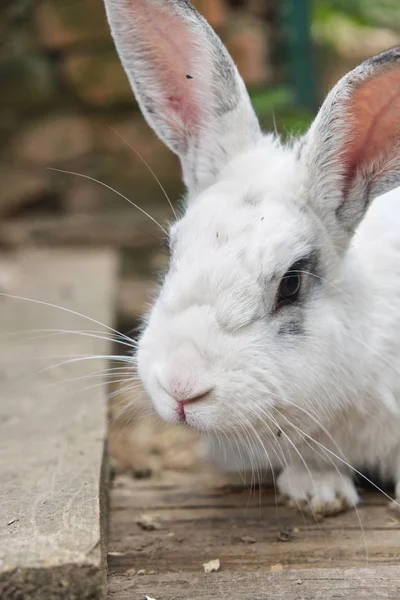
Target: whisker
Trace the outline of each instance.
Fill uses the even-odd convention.
[[[64,307],[48,302],[31,298],[0,292],[0,297],[4,297],[16,300],[31,302],[40,305],[49,307],[54,308],[85,319],[93,323],[101,326],[110,331],[116,335],[130,342],[131,338],[114,329],[113,328],[102,323],[95,319],[83,314],[68,308]]]
[[[80,361],[93,360],[99,360],[103,359],[109,360],[111,359],[116,361],[127,362],[124,357],[104,355],[90,355],[84,356],[71,358],[55,364],[54,365],[50,365],[15,382],[13,385],[18,386],[41,374],[45,373],[53,369],[63,366],[76,363]]]
[[[363,526],[360,512],[356,504],[354,503],[352,505],[357,517],[362,535],[365,552],[366,564],[368,564],[369,560],[369,555],[367,542],[366,537],[365,530]],[[321,457],[321,455],[305,438],[300,429],[296,426],[283,414],[275,407],[274,407],[280,415],[282,417],[286,420],[289,425],[297,430],[301,435],[301,437],[308,447],[315,452]],[[345,481],[343,475],[334,461],[331,457],[326,454],[326,450],[323,448],[324,456],[329,459],[329,464],[331,464],[340,477],[343,482]]]
[[[61,335],[80,335],[86,337],[90,337],[123,345],[127,347],[127,348],[136,349],[137,345],[135,342],[129,343],[127,341],[119,339],[116,335],[102,332],[95,332],[80,330],[45,329],[41,330],[29,330],[21,332],[5,333],[1,334],[0,337],[11,337],[25,336],[27,342],[31,342],[54,337]],[[27,334],[33,334],[35,333],[43,333],[43,335],[36,335],[32,337],[27,337]]]
[[[149,171],[154,178],[164,195],[167,200],[170,207],[174,215],[175,219],[177,219],[177,215],[172,203],[164,187],[159,179],[153,170],[147,162],[143,157],[137,150],[137,149],[130,144],[117,130],[110,126],[110,129],[135,153]]]
[[[168,232],[162,226],[158,221],[143,209],[128,198],[120,192],[103,182],[85,174],[74,172],[52,167],[46,167],[50,170],[66,174],[74,175],[91,181],[99,184],[108,189],[127,201],[130,204],[146,216],[164,232],[168,237]]]

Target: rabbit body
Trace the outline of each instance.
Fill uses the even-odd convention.
[[[262,135],[243,82],[221,41],[187,0],[104,0],[116,46],[144,115],[166,145],[179,155],[188,192],[182,217],[170,228],[171,266],[146,320],[136,356],[139,375],[157,411],[169,423],[183,422],[203,433],[207,455],[224,470],[252,470],[257,476],[267,469],[279,470],[278,487],[290,501],[329,514],[357,504],[359,498],[352,480],[353,473],[370,467],[397,484],[396,495],[400,501],[400,187],[400,114],[400,49],[392,49],[365,62],[339,82],[328,96],[307,135],[283,145],[276,136]]]
[[[400,354],[400,314],[395,299],[400,297],[400,187],[376,199],[359,227],[347,252],[343,271],[334,284],[341,298],[347,297],[340,320],[343,328],[340,335],[337,327],[337,344],[320,357],[324,366],[336,361],[335,354],[343,361],[342,373],[336,371],[337,364],[326,370],[322,384],[326,388],[316,392],[314,408],[308,408],[310,415],[303,408],[310,404],[293,396],[294,400],[274,423],[269,432],[261,426],[253,440],[239,436],[229,442],[218,434],[209,436],[205,444],[205,453],[223,471],[234,472],[238,469],[258,474],[270,466],[279,471],[278,484],[281,493],[306,511],[331,514],[358,503],[359,498],[352,481],[353,475],[366,470],[396,484],[396,501],[400,502],[400,383],[399,376]],[[317,380],[323,367],[317,367]]]

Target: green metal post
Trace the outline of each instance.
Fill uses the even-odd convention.
[[[281,19],[283,30],[284,42],[287,49],[287,58],[289,70],[290,82],[294,92],[296,103],[301,107],[312,110],[316,110],[316,91],[314,66],[312,50],[311,31],[311,0],[277,0],[281,5]]]

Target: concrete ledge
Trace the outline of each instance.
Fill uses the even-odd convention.
[[[66,311],[36,303],[0,296],[0,599],[5,600],[81,600],[106,598],[106,477],[105,444],[107,428],[107,404],[104,372],[111,345],[109,340],[93,337],[94,331],[107,338],[107,329],[74,313],[86,314],[96,321],[111,325],[116,272],[115,253],[99,251],[30,251],[0,261],[0,291],[63,306]]]

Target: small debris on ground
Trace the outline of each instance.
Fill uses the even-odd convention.
[[[157,522],[154,517],[153,517],[149,515],[142,515],[136,522],[137,525],[142,529],[146,531],[152,531],[160,529],[161,527],[160,523]]]
[[[283,542],[288,542],[292,540],[294,531],[293,527],[289,526],[285,526],[280,532],[278,536],[278,541]]]
[[[141,468],[132,470],[132,474],[133,478],[137,480],[148,479],[152,477],[152,470],[148,467],[145,467]]]
[[[298,585],[302,585],[303,584],[303,580],[300,579],[296,581],[297,586]]]
[[[117,476],[117,470],[114,466],[110,466],[109,471],[109,481],[111,485],[115,480]]]
[[[208,574],[213,572],[217,572],[220,568],[220,561],[219,559],[215,559],[203,564],[203,568],[205,573]]]
[[[144,569],[140,569],[137,573],[138,576],[142,576],[146,574],[146,570]]]
[[[155,599],[151,597],[146,595],[145,598],[145,600],[155,600]]]
[[[117,552],[109,552],[106,554],[110,557],[119,557],[124,556],[128,553],[124,552],[119,552],[115,551]]]
[[[246,544],[252,544],[256,543],[256,539],[250,536],[242,536],[240,539],[240,541]]]
[[[7,524],[7,526],[9,526],[19,521],[19,519],[15,518],[13,519],[11,519]]]
[[[283,571],[283,565],[280,563],[278,563],[274,565],[271,565],[270,570],[272,572],[278,572]]]
[[[136,569],[135,568],[131,568],[126,571],[126,575],[130,576],[131,577],[135,576],[137,573]]]

